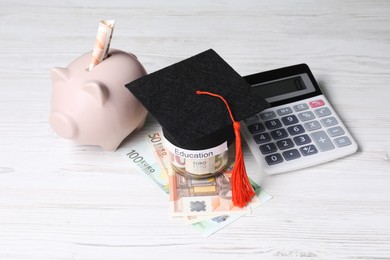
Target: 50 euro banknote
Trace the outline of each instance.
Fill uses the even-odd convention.
[[[171,159],[168,150],[165,148],[162,135],[159,131],[148,135],[147,139],[157,159],[162,170],[166,172],[164,175],[168,178],[168,183],[170,203],[170,211],[172,216],[192,218],[196,220],[196,216],[200,218],[205,217],[240,213],[238,214],[250,213],[252,209],[258,207],[262,202],[259,196],[254,196],[252,200],[247,206],[242,208],[234,206],[232,202],[232,195],[230,179],[232,170],[234,163],[232,160],[224,172],[212,177],[197,179],[176,172],[171,165]],[[261,188],[255,183],[251,181],[254,190],[260,192]],[[229,158],[234,158],[234,151],[230,149],[229,154]]]
[[[130,160],[131,164],[138,168],[156,184],[165,194],[169,194],[169,182],[168,169],[170,162],[167,155],[167,151],[164,146],[162,140],[162,135],[161,131],[155,131],[146,135],[145,139],[138,139],[133,141],[129,151],[126,152],[126,156]],[[190,225],[204,236],[206,237],[211,235],[237,220],[246,214],[243,212],[234,214],[232,211],[230,214],[213,215],[213,216],[186,215],[182,216],[184,223]],[[260,201],[259,206],[269,201],[272,197],[259,186],[256,183],[251,182]]]

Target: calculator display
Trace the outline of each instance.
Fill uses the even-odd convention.
[[[252,85],[252,90],[257,94],[265,98],[270,103],[295,97],[316,91],[310,80],[307,74],[301,74],[289,77],[262,83]]]
[[[279,95],[290,93],[292,92],[301,90],[306,89],[306,87],[303,82],[301,78],[302,77],[292,77],[294,78],[283,79],[285,80],[275,81],[270,83],[266,83],[258,86],[253,89],[256,93],[265,98],[267,98]]]

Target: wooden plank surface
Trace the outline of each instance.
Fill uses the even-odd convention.
[[[0,8],[0,259],[252,259],[390,259],[390,86],[390,2],[385,0],[329,1],[139,1],[27,1],[1,0]],[[150,116],[143,130],[130,136],[117,152],[103,152],[99,147],[81,146],[57,137],[48,124],[51,87],[49,69],[55,66],[64,67],[77,57],[92,49],[99,19],[116,19],[116,25],[111,46],[136,54],[149,73],[213,47],[233,68],[243,75],[304,62],[309,65],[325,93],[361,147],[356,154],[333,162],[303,170],[272,176],[263,176],[246,146],[244,152],[249,171],[274,198],[249,216],[243,218],[208,238],[204,238],[192,229],[169,217],[168,201],[154,185],[129,163],[125,155],[136,141],[159,126]]]

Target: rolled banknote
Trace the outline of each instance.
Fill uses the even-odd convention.
[[[164,145],[168,150],[171,166],[175,172],[189,177],[198,179],[205,178],[218,175],[225,170],[228,164],[229,160],[229,152],[228,147],[226,142],[218,146],[209,149],[203,150],[189,150],[178,147],[171,143],[165,139],[164,141]],[[235,150],[234,147],[231,149]]]
[[[109,50],[111,40],[115,22],[115,20],[101,20],[99,24],[97,35],[96,37],[94,49],[93,49],[91,62],[88,68],[89,72],[90,71],[98,64],[106,58]]]

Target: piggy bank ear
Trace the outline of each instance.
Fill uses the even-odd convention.
[[[51,79],[54,84],[54,82],[63,81],[67,81],[69,75],[68,70],[64,68],[54,67],[52,68],[51,69]]]
[[[87,93],[93,97],[100,105],[102,105],[108,100],[109,92],[107,87],[100,83],[99,82],[91,81],[92,82],[88,82],[82,86],[82,89]]]

